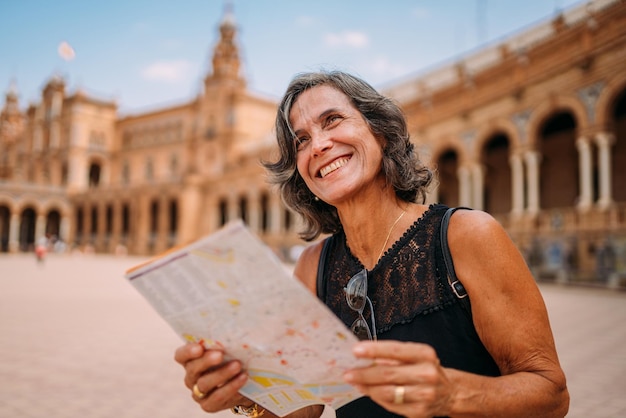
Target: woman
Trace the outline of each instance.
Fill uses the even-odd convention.
[[[330,249],[325,255],[320,285],[317,276],[324,240],[308,247],[297,262],[294,273],[312,292],[317,293],[347,326],[377,341],[362,341],[353,348],[356,357],[374,359],[373,366],[348,371],[344,378],[366,395],[337,410],[337,417],[434,416],[563,417],[568,411],[569,397],[542,297],[521,255],[502,227],[489,215],[481,211],[459,210],[451,219],[447,238],[457,274],[471,300],[471,312],[447,283],[438,234],[446,206],[418,204],[431,180],[431,172],[419,163],[409,139],[406,123],[401,109],[362,80],[341,72],[300,74],[292,81],[281,103],[275,123],[281,158],[266,165],[273,181],[279,185],[285,202],[304,217],[303,239],[313,240],[323,233],[333,234]],[[212,412],[237,406],[255,416],[253,403],[237,394],[247,378],[238,361],[224,362],[220,352],[203,350],[198,344],[178,348],[175,359],[186,368],[185,383],[205,411]],[[311,407],[295,412],[292,417],[320,417],[323,407]],[[364,289],[368,298],[346,299],[346,286],[349,297],[354,289]]]

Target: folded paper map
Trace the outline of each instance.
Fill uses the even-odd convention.
[[[358,340],[342,322],[298,280],[294,277],[273,252],[239,220],[208,236],[182,248],[170,251],[126,272],[126,277],[184,341],[202,343],[205,347],[223,350],[229,359],[240,359],[249,376],[248,382],[239,392],[266,409],[281,417],[308,405],[325,404],[335,409],[361,396],[354,388],[343,381],[342,375],[346,369],[368,364],[352,356],[351,348]]]

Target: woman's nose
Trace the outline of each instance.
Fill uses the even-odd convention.
[[[311,138],[312,143],[311,144],[311,150],[314,156],[317,156],[329,150],[333,146],[333,142],[329,135],[325,132],[320,132]]]

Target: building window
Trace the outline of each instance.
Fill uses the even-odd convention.
[[[239,201],[239,215],[242,220],[245,224],[248,224],[248,202],[246,197],[241,197]]]
[[[125,238],[130,234],[130,208],[128,204],[124,204],[122,208],[122,233]]]
[[[228,205],[226,200],[222,199],[219,203],[219,205],[220,227],[226,224],[228,220]]]
[[[264,232],[268,232],[269,228],[269,196],[264,192],[261,196],[260,204],[261,208],[261,230]]]
[[[89,168],[89,187],[92,188],[96,188],[98,187],[100,182],[101,168],[99,164],[93,163],[92,163]]]

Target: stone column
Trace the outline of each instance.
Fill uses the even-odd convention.
[[[233,193],[233,194],[229,195],[227,201],[227,222],[230,222],[234,220],[242,218],[239,211],[239,196]]]
[[[470,171],[467,166],[463,165],[457,169],[457,175],[459,183],[459,206],[471,207],[471,195],[472,197],[471,188],[471,177]]]
[[[113,217],[112,224],[111,243],[112,243],[111,247],[115,251],[116,247],[121,244],[122,226],[122,202],[117,199],[112,202]]]
[[[61,217],[59,234],[59,238],[67,245],[70,241],[71,243],[70,238],[72,238],[70,235],[71,231],[70,230],[71,221],[67,214],[63,213]]]
[[[220,203],[220,199],[214,194],[205,197],[206,208],[208,208],[206,218],[207,229],[202,232],[206,233],[210,233],[217,230],[222,226],[220,222],[221,220]],[[180,225],[179,223],[178,230],[174,232],[178,237],[179,233]],[[180,201],[179,196],[176,200]],[[180,215],[180,207],[179,209],[179,217]]]
[[[201,188],[202,178],[198,175],[189,175],[186,179],[186,183],[180,195],[179,206],[179,226],[178,243],[187,243],[198,237],[197,236],[198,227],[200,219],[199,217],[202,210],[202,194]]]
[[[522,158],[518,152],[510,156],[511,176],[512,204],[512,214],[517,216],[523,214],[524,204],[524,170]]]
[[[83,224],[82,228],[83,228],[82,240],[81,244],[84,246],[92,244],[91,240],[92,218],[92,204],[88,203],[83,205],[83,214],[84,212],[83,220]]]
[[[19,251],[19,230],[20,218],[18,213],[12,213],[10,219],[9,242],[9,250],[12,254]]]
[[[164,194],[159,197],[158,204],[159,208],[158,212],[157,231],[155,249],[157,252],[161,252],[168,248],[168,229],[169,211],[170,209],[168,204],[169,200],[168,196]]]
[[[612,197],[611,166],[611,151],[610,147],[614,144],[615,138],[613,134],[603,132],[596,134],[595,140],[598,147],[599,186],[599,198],[597,202],[598,207],[604,209],[610,206],[613,201]]]
[[[134,219],[135,223],[135,237],[134,248],[137,254],[145,255],[149,253],[148,246],[150,235],[150,198],[144,194],[143,196],[139,196],[132,202],[134,203],[131,209],[131,215]]]
[[[46,227],[46,219],[45,215],[38,214],[36,217],[35,234],[35,244],[37,244],[39,240],[43,237],[45,237]]]
[[[283,207],[281,199],[278,193],[271,193],[269,201],[269,229],[271,233],[277,235],[281,233],[282,226],[283,212]]]
[[[260,223],[261,216],[261,212],[260,197],[258,191],[255,189],[249,191],[248,196],[248,220],[249,226],[251,230],[258,234],[260,233],[261,221]]]
[[[591,207],[593,198],[592,197],[592,152],[588,137],[581,137],[576,141],[576,145],[579,155],[579,181],[580,193],[578,205],[578,209],[583,211],[587,210]]]
[[[528,150],[524,155],[526,164],[527,190],[527,212],[531,214],[537,214],[540,208],[539,179],[539,166],[540,156],[538,151]]]
[[[472,203],[471,207],[478,210],[484,210],[484,174],[485,170],[483,165],[476,163],[471,168],[472,199]]]
[[[97,205],[98,211],[97,215],[98,219],[98,223],[97,227],[95,248],[99,251],[107,252],[110,238],[111,237],[107,237],[106,226],[106,212],[107,206],[104,201],[99,201]]]

